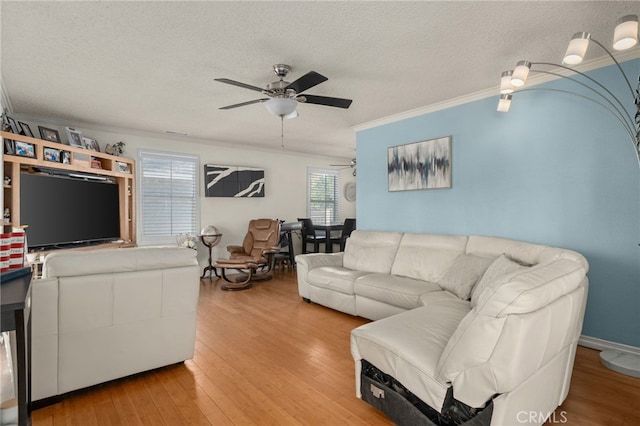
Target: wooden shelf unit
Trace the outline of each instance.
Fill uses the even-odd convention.
[[[33,145],[35,158],[17,155],[3,154],[4,175],[11,178],[10,185],[3,185],[4,200],[4,206],[10,208],[11,218],[10,224],[2,223],[6,232],[13,226],[27,225],[20,222],[20,173],[34,167],[39,167],[112,177],[119,187],[120,239],[129,244],[135,245],[136,232],[135,221],[135,161],[131,159],[120,157],[63,144],[1,131],[3,151],[5,139],[27,143]],[[69,164],[45,160],[44,148],[51,148],[69,153]],[[100,163],[101,168],[92,168],[91,163],[92,158]],[[122,171],[121,164],[129,171]]]

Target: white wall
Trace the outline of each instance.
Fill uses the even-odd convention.
[[[288,222],[307,216],[307,185],[306,180],[307,166],[331,169],[328,164],[337,163],[346,164],[344,159],[306,155],[279,149],[279,143],[275,150],[249,149],[245,147],[231,147],[212,141],[196,140],[186,137],[179,137],[135,131],[126,129],[114,129],[85,124],[63,123],[13,114],[13,117],[28,123],[35,135],[38,135],[38,125],[58,130],[63,141],[67,141],[65,126],[77,128],[83,135],[98,140],[102,151],[106,145],[122,141],[126,143],[123,156],[136,159],[138,149],[149,149],[179,153],[197,154],[200,159],[200,228],[213,224],[223,235],[221,243],[214,248],[213,257],[227,257],[226,245],[240,244],[246,233],[248,221],[253,218],[279,218]],[[204,164],[216,164],[260,167],[265,169],[265,197],[240,199],[232,198],[204,198],[204,180],[202,173]],[[343,193],[340,202],[340,218],[355,217],[355,202],[346,201]],[[346,182],[355,180],[349,168],[340,173],[340,185],[342,189]],[[205,246],[199,246],[199,262],[204,266],[207,262],[207,255]],[[296,253],[300,253],[300,241],[294,237]],[[286,146],[295,146],[295,140],[284,141]]]

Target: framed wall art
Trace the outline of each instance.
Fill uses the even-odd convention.
[[[205,197],[230,197],[243,198],[264,197],[264,169],[249,167],[217,165],[204,165],[205,191]]]
[[[451,136],[408,144],[388,147],[388,191],[398,191],[444,188],[451,188],[451,169],[452,163]]]

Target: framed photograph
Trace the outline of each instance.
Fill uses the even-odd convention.
[[[19,156],[27,157],[31,158],[35,158],[35,149],[34,145],[29,143],[18,141],[14,141],[15,147],[15,154]]]
[[[97,140],[90,138],[86,137],[82,137],[83,141],[87,149],[92,150],[98,152],[100,152],[100,148],[98,143]]]
[[[68,151],[62,151],[61,158],[63,164],[70,164],[71,160],[70,152]]]
[[[20,132],[18,126],[16,122],[12,117],[6,116],[6,119],[12,133],[19,134]]]
[[[119,172],[126,173],[130,173],[130,171],[129,164],[117,161],[116,164],[116,170]]]
[[[86,147],[83,142],[83,138],[81,132],[75,129],[68,127],[66,127],[67,136],[69,145],[83,148],[87,148]]]
[[[44,159],[47,161],[56,162],[60,162],[61,160],[61,150],[56,149],[47,147],[44,147]]]
[[[15,155],[14,143],[13,140],[8,139],[4,139],[4,150],[5,154],[10,155]]]
[[[54,142],[61,143],[61,140],[58,131],[53,129],[47,128],[40,126],[38,126],[39,131],[41,138],[42,139],[48,141]]]
[[[451,169],[452,163],[451,136],[414,143],[390,147],[388,149],[388,191],[416,190],[442,188],[451,188]]]
[[[100,169],[102,169],[102,166],[100,160],[96,159],[97,158],[92,157],[90,163],[91,168]]]
[[[21,134],[22,134],[29,137],[34,137],[33,133],[30,128],[28,124],[23,122],[18,122],[19,125],[21,129]]]

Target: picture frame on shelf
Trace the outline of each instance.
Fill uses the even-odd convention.
[[[15,152],[14,141],[10,139],[4,139],[4,150],[5,154],[10,155],[15,155]]]
[[[116,171],[123,173],[128,173],[132,172],[130,170],[129,164],[122,162],[117,161],[115,162],[116,166]]]
[[[69,165],[71,162],[71,156],[69,151],[62,151],[61,156],[61,160],[63,164],[65,164]]]
[[[82,133],[74,128],[66,127],[67,136],[69,145],[78,147],[82,148],[86,148],[83,141]]]
[[[93,151],[100,152],[100,147],[97,140],[96,140],[92,138],[84,137],[82,138],[86,148]]]
[[[41,139],[52,142],[61,143],[60,135],[59,134],[57,130],[48,128],[42,126],[38,126],[39,131],[41,138]]]
[[[34,137],[33,133],[29,125],[26,123],[18,121],[18,125],[20,126],[21,130],[21,132],[20,133],[26,136],[30,137]]]
[[[18,129],[18,125],[16,122],[12,117],[6,116],[6,119],[10,129],[12,133],[19,134],[20,134],[19,127]]]
[[[35,158],[35,146],[32,144],[20,141],[14,141],[15,151],[15,155],[31,158]]]
[[[44,160],[46,161],[57,162],[61,162],[61,150],[53,148],[45,147],[44,148]]]
[[[91,168],[98,169],[102,169],[102,166],[100,160],[94,157],[91,157],[90,164]]]

